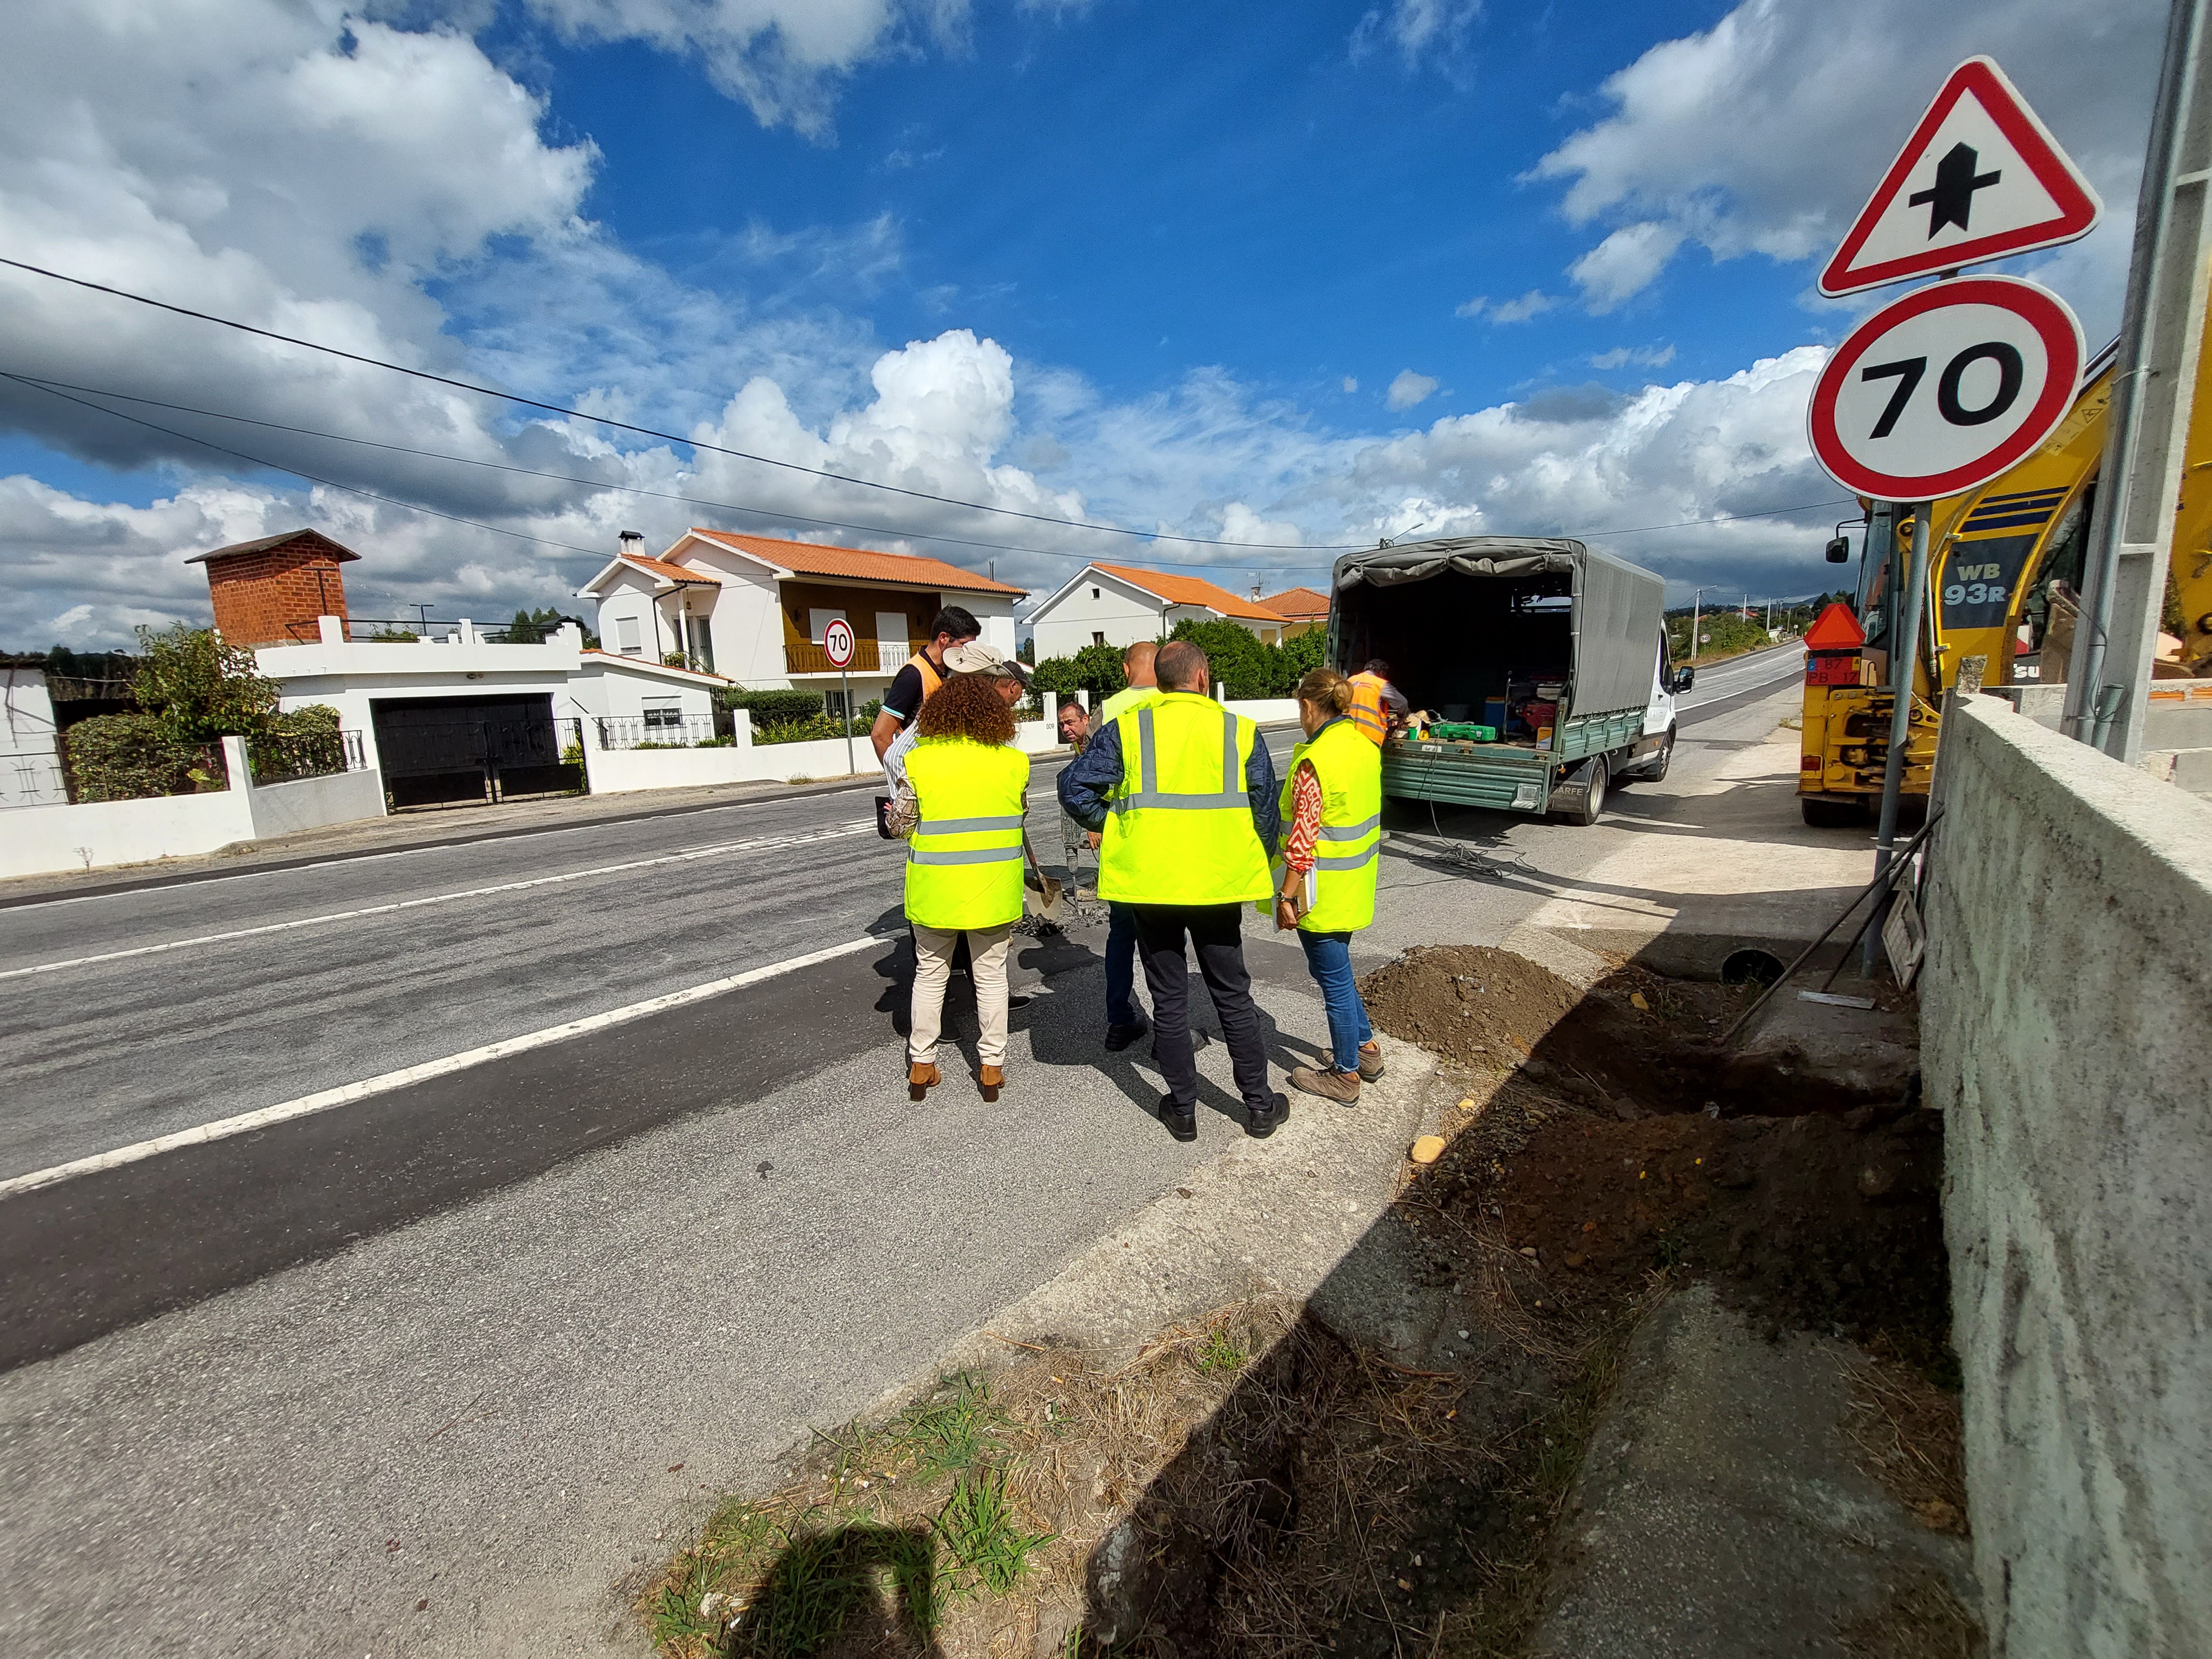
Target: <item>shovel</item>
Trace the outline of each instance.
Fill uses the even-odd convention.
[[[1023,847],[1027,863],[1024,878],[1026,910],[1043,921],[1055,922],[1059,921],[1059,906],[1064,890],[1060,882],[1044,875],[1025,830],[1023,836]]]

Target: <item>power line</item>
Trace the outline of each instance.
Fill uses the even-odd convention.
[[[1118,526],[1028,513],[844,475],[732,448],[428,372],[250,325],[0,256],[1,265],[250,334],[460,390],[659,440],[848,484],[921,500],[1031,521],[1149,540],[1271,550],[1328,551],[1356,550],[1352,544],[1316,549],[1300,544],[1252,544],[1137,530]]]
[[[937,542],[985,550],[1091,561],[1085,554],[812,517],[756,505],[726,501],[439,452],[186,405],[9,371],[0,371],[0,376],[42,390],[75,392],[233,422],[421,458],[722,510],[747,513],[788,522],[907,539]],[[1167,570],[1250,568],[1252,561],[1171,562],[1137,560],[1133,562],[1156,564]],[[94,403],[83,405],[127,419],[133,418]],[[1293,570],[1307,567],[1294,564],[1265,568]]]
[[[1705,519],[1611,531],[1577,532],[1575,539],[1587,540],[1681,528],[1694,527],[1816,510],[1840,505],[1856,505],[1856,497],[1736,514],[1717,515]]]

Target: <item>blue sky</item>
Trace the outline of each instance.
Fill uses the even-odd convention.
[[[1140,542],[894,497],[522,412],[0,272],[0,368],[87,386],[596,481],[557,483],[131,405],[141,416],[467,523],[330,490],[15,385],[0,382],[0,644],[119,643],[136,623],[206,614],[192,550],[309,522],[363,551],[356,599],[455,615],[564,601],[623,526],[663,539],[692,521],[946,555],[1048,591],[1090,556],[1193,565],[1237,587],[1317,580],[1328,554],[1203,542],[1333,547],[1403,532],[1603,533],[1833,501],[1802,438],[1802,403],[1823,352],[1856,313],[1811,296],[1811,276],[1942,76],[1970,52],[1996,55],[2106,195],[2109,222],[2085,243],[2024,264],[2073,300],[2100,340],[2114,325],[2160,8],[2127,0],[2090,15],[2058,2],[1494,6],[1451,0],[1301,7],[908,0],[406,0],[352,10],[331,0],[121,0],[100,18],[40,8],[0,72],[0,252],[274,328],[793,461],[1057,520],[1100,520],[1205,540]],[[1609,541],[1670,578],[1789,595],[1824,586],[1826,507]],[[628,493],[623,485],[738,504],[713,510]],[[876,526],[872,533],[805,526],[802,515]],[[1006,542],[995,554],[926,538]]]

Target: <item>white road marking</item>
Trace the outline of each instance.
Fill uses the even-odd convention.
[[[393,913],[469,899],[507,893],[730,854],[784,848],[853,836],[874,830],[872,818],[831,829],[718,844],[635,860],[409,899],[51,962],[0,971],[1,981]]]
[[[884,936],[867,935],[795,957],[368,1079],[1,1181],[0,1200],[187,1146],[209,1143],[314,1114],[352,1102],[700,1001],[884,944]]]

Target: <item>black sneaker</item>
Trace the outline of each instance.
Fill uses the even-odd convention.
[[[1134,1024],[1109,1024],[1103,1041],[1103,1047],[1107,1052],[1119,1052],[1126,1049],[1149,1033],[1152,1029],[1151,1022],[1141,1016]]]
[[[1164,1097],[1160,1109],[1159,1117],[1175,1140],[1186,1143],[1194,1141],[1198,1138],[1194,1104],[1179,1104],[1170,1098]]]
[[[1247,1135],[1255,1139],[1264,1139],[1269,1136],[1289,1118],[1291,1108],[1286,1096],[1278,1093],[1272,1096],[1273,1106],[1265,1115],[1248,1106]]]

